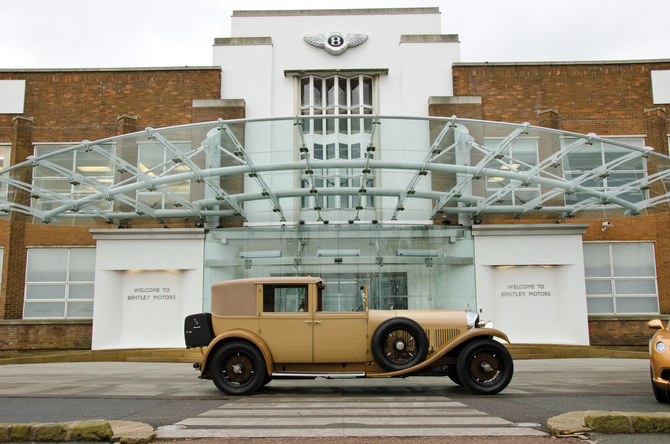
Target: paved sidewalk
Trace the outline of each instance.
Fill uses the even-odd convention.
[[[81,362],[77,363],[57,363],[10,365],[0,366],[0,396],[55,396],[169,398],[223,398],[211,381],[198,379],[199,374],[189,363],[101,362]],[[605,389],[609,394],[640,392],[642,385],[648,382],[648,361],[636,359],[583,359],[515,360],[515,374],[509,386],[502,394],[592,393],[601,394]],[[272,386],[276,393],[289,394],[297,390],[324,387],[334,390],[381,389],[396,392],[407,391],[413,393],[419,391],[436,392],[450,396],[456,387],[447,377],[411,377],[407,378],[344,379],[332,380],[325,379],[290,381],[273,381]],[[574,387],[577,381],[580,388]]]

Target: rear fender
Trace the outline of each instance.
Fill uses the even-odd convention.
[[[204,353],[201,363],[201,378],[209,375],[209,371],[211,360],[217,349],[227,342],[237,339],[241,339],[250,342],[258,348],[262,354],[266,365],[266,370],[269,377],[272,373],[273,365],[272,356],[269,348],[263,339],[256,334],[248,330],[238,329],[235,329],[224,332],[211,341]]]
[[[367,373],[366,377],[384,377],[399,376],[414,372],[430,365],[451,351],[463,344],[477,338],[486,338],[497,337],[509,343],[508,337],[500,330],[488,328],[477,328],[468,331],[437,350],[427,359],[416,365],[403,370],[384,373]]]

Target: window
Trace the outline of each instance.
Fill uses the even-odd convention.
[[[263,285],[263,313],[297,313],[308,312],[308,293],[306,285],[300,286],[274,285]]]
[[[300,114],[306,116],[330,115],[337,116],[348,116],[344,118],[307,120],[303,124],[303,130],[311,153],[301,153],[301,159],[308,155],[317,160],[345,160],[365,158],[374,158],[374,153],[368,153],[366,149],[372,127],[372,117],[354,117],[374,114],[373,78],[365,75],[342,76],[336,75],[327,77],[309,76],[300,79]],[[301,180],[301,188],[328,188],[332,189],[374,187],[374,178],[359,171],[344,168],[316,169],[312,177],[302,173]],[[374,196],[365,196],[361,199],[358,194],[348,195],[323,195],[302,197],[301,208],[332,209],[357,209],[374,207]]]
[[[588,314],[659,314],[659,309],[654,248],[653,243],[586,243],[584,247],[584,255]]]
[[[300,79],[300,114],[304,116],[333,115],[353,116],[373,115],[373,77],[358,75],[347,77],[337,75],[328,77],[307,76]],[[352,118],[332,119],[327,120],[317,119],[306,121],[303,127],[303,132],[324,135],[337,133],[343,135],[360,133],[361,129],[368,134],[371,130],[372,122],[370,118]]]
[[[538,148],[536,139],[517,139],[511,146],[502,153],[505,156],[499,160],[494,160],[489,163],[488,167],[506,171],[515,170],[521,172],[526,172],[538,164]],[[540,185],[532,185],[516,187],[513,191],[501,196],[496,200],[495,204],[510,205],[523,205],[540,196]],[[501,177],[494,177],[492,176],[487,179],[486,183],[487,199],[511,184],[517,181]],[[485,139],[484,146],[493,149],[504,139]]]
[[[23,318],[55,318],[59,319],[80,318],[92,318],[95,274],[95,248],[35,248],[28,250],[27,255],[24,311]]]
[[[176,165],[169,154],[161,145],[155,144],[140,144],[138,147],[138,168],[144,173],[151,178],[160,176],[167,172],[173,172],[177,173],[191,170],[183,164]],[[175,205],[172,199],[166,198],[164,194],[145,189],[137,192],[137,200],[142,203],[154,209],[172,209]],[[190,181],[186,180],[178,183],[172,183],[166,186],[171,192],[187,201],[190,199]],[[184,142],[169,142],[183,154],[191,151],[191,141]]]
[[[0,171],[10,166],[10,157],[11,145],[7,144],[0,144]],[[0,181],[0,200],[7,201],[7,186]]]
[[[595,169],[604,167],[601,173],[592,176],[580,185],[604,191],[617,188],[628,183],[646,177],[646,162],[644,157],[638,157],[618,165],[607,165],[611,162],[631,152],[629,149],[602,142],[593,142],[593,145],[586,145],[568,154],[563,160],[563,174],[565,179],[573,180]],[[636,203],[646,199],[646,192],[638,190],[620,194],[619,197],[630,202]],[[610,140],[644,148],[644,138],[607,138]],[[566,205],[572,205],[592,196],[577,193],[566,196]],[[562,144],[564,148],[570,145],[575,139],[563,139]]]
[[[108,159],[93,151],[78,150],[56,155],[47,159],[33,170],[33,185],[48,190],[52,191],[76,200],[98,192],[94,182],[107,187],[113,185],[114,171]],[[56,145],[52,144],[36,145],[34,152],[36,156],[42,156],[76,144],[77,143]],[[33,203],[38,208],[45,211],[51,210],[55,206],[63,205],[60,201],[54,202],[46,196],[41,196],[40,199],[33,199]],[[107,150],[110,155],[114,154],[115,148],[113,144],[99,144],[100,148]],[[95,205],[104,210],[111,209],[112,203],[103,200]],[[54,167],[47,166],[45,162],[50,162]]]

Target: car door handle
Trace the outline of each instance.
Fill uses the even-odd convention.
[[[315,324],[319,324],[323,322],[321,321],[314,321]]]
[[[306,320],[308,321],[303,321],[306,323],[311,324],[311,320]]]

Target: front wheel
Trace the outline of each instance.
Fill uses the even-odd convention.
[[[266,369],[265,362],[261,353],[254,345],[243,341],[232,341],[219,348],[212,358],[211,369],[212,380],[218,389],[225,394],[235,396],[252,394],[262,386],[266,377]]]
[[[458,378],[466,388],[477,394],[495,394],[505,389],[511,381],[513,373],[513,362],[510,354],[503,345],[490,339],[476,340],[469,343],[463,348],[458,357],[457,368]]]

